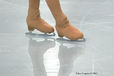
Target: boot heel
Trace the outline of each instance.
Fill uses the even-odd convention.
[[[59,33],[58,34],[59,37],[63,37],[63,35]]]
[[[33,27],[28,26],[28,30],[31,31],[35,30],[33,29],[35,28],[31,28]]]

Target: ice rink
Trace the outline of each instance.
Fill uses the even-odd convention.
[[[26,19],[28,7],[28,0],[0,0],[0,76],[113,76],[114,74],[114,0],[61,0],[62,9],[68,17],[70,21],[72,24],[83,32],[86,40],[80,41],[71,41],[63,38],[63,39],[58,37],[56,32],[55,30],[56,35],[55,36],[51,35],[47,35],[40,32],[36,30],[32,33],[28,33],[28,31],[26,23]],[[40,4],[41,14],[42,18],[52,25],[55,26],[55,22],[46,4],[45,0],[41,0],[41,6]]]

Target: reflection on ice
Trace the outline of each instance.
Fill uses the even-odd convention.
[[[75,42],[63,41],[57,41],[60,43],[58,56],[59,58],[60,64],[59,75],[57,76],[70,76],[71,72],[72,74],[73,65],[74,61],[82,54],[83,54],[84,50],[84,43]]]
[[[39,36],[35,37],[32,35],[27,37],[29,38],[29,45],[28,50],[31,57],[32,62],[33,66],[34,76],[70,76],[71,72],[72,74],[73,64],[74,62],[78,57],[79,56],[84,52],[84,42],[76,42],[63,40],[59,40],[52,37],[44,37],[37,35]]]
[[[58,76],[59,69],[60,65],[58,57],[59,47],[60,44],[56,42],[55,41],[56,45],[54,47],[47,50],[44,55],[44,63],[47,74],[47,76]]]
[[[46,76],[46,73],[44,65],[44,63],[43,59],[44,61],[43,57],[44,53],[50,48],[54,47],[55,43],[56,42],[45,39],[43,41],[41,40],[39,41],[35,39],[37,38],[33,39],[35,38],[30,38],[29,43],[29,45],[28,50],[31,57],[32,62],[33,66],[34,76]]]

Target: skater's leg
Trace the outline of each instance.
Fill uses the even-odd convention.
[[[46,0],[47,3],[49,8],[51,11],[56,21],[56,23],[59,23],[66,18],[66,17],[63,12],[61,8],[59,0]]]
[[[31,15],[33,13],[31,12],[35,12],[34,11],[39,9],[40,1],[41,0],[29,0],[29,5],[28,14]]]
[[[39,11],[40,0],[29,0],[29,6],[28,11],[28,15],[26,21],[27,19],[28,30],[30,31],[34,31],[32,30],[36,29],[40,31],[45,33],[49,33],[54,32],[54,28],[45,21],[40,17],[40,9]]]
[[[72,40],[76,40],[82,38],[83,38],[83,33],[81,32],[76,28],[70,24],[68,18],[67,17],[63,12],[61,8],[59,0],[46,0],[47,3],[49,8],[50,8],[51,11],[55,19],[56,23],[56,29],[58,33],[59,36],[61,37],[65,36],[70,39]]]

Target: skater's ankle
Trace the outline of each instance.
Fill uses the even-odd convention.
[[[68,23],[69,25],[69,21],[66,15],[63,14],[61,17],[56,20],[56,26],[65,27]]]
[[[33,19],[41,18],[40,17],[40,11],[37,9],[29,9],[28,12],[28,18]]]

